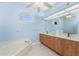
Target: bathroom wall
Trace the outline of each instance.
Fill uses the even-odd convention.
[[[68,33],[73,33],[71,34],[75,35],[79,34],[79,20],[77,19],[79,19],[78,15],[79,17],[79,12],[76,12],[71,14],[72,16],[72,17],[67,19],[63,18],[63,30]]]
[[[79,23],[78,23],[79,21],[78,21],[79,17],[78,16],[79,16],[79,13],[77,12],[77,13],[73,13],[72,15],[74,16],[71,19],[66,19],[64,17],[61,17],[61,18],[52,19],[52,21],[48,21],[48,25],[47,25],[47,31],[49,31],[50,33],[54,33],[54,32],[56,33],[57,32],[63,33],[63,30],[67,30],[67,32],[73,32],[73,31],[76,32],[77,31],[79,33],[79,29],[78,29],[79,28],[78,24],[79,25]],[[56,8],[53,8],[51,10],[52,13],[49,14],[52,14],[56,12],[59,12],[59,11],[64,9],[68,7],[70,7],[66,5],[66,3],[62,3],[59,6],[57,6],[58,4],[56,5]],[[57,25],[51,23],[54,23],[56,21],[58,23]],[[73,30],[69,30],[69,28],[71,29],[72,28]],[[73,5],[74,3],[72,3],[70,5]],[[52,10],[55,10],[55,11],[52,11]],[[73,26],[76,28],[73,28]],[[63,5],[61,6],[61,5]],[[76,2],[77,3],[77,2]],[[63,6],[63,7],[62,6]],[[62,8],[61,8],[62,7]],[[78,27],[78,28],[77,28]],[[78,30],[78,31],[77,31]]]
[[[47,26],[46,24],[46,31],[50,32],[50,33],[63,32],[63,24],[64,20],[63,22],[63,17],[60,18],[52,19],[51,20],[46,22]],[[53,15],[53,14],[65,9],[66,8],[67,8],[79,2],[72,3],[74,2],[71,2],[68,6],[67,3],[69,2],[63,2],[65,3],[60,2],[56,4],[53,6],[53,8],[47,10],[49,11],[45,12],[46,14],[47,15],[43,17],[49,17],[47,16]],[[57,25],[54,24],[54,22],[57,22]]]
[[[62,32],[63,24],[63,19],[61,18],[56,18],[58,19],[54,19],[51,21],[47,21],[46,30],[47,31],[49,32],[47,33],[55,34],[61,32]],[[54,23],[57,22],[57,24]]]
[[[34,42],[38,42],[39,40],[39,32],[40,32],[44,31],[44,26],[45,22],[40,20],[42,20],[42,17],[41,19],[37,13],[37,10],[32,8],[26,8],[26,5],[22,3],[0,3],[0,40],[8,40],[23,39],[30,39]],[[26,13],[28,16],[28,13],[31,17],[32,15],[32,21],[30,22],[25,21],[27,20],[23,20],[20,18],[21,14],[22,13]]]
[[[54,19],[52,21],[48,21],[47,30],[49,33],[54,33],[52,34],[57,33],[58,30],[60,33],[63,33],[63,36],[66,32],[69,33],[67,32],[71,33],[75,33],[73,35],[79,36],[79,12],[77,12],[72,14],[72,18],[69,18],[67,19],[63,17]],[[58,24],[56,25],[54,24],[55,20]],[[65,32],[65,33],[64,34],[64,32]]]
[[[67,19],[64,17],[53,19],[52,21],[48,21],[48,26],[47,24],[48,28],[47,26],[47,31],[50,31],[48,32],[53,34],[56,33],[63,33],[61,34],[66,35],[66,32],[69,33],[67,32],[71,33],[75,33],[71,35],[74,37],[75,35],[75,37],[79,37],[79,12],[74,12],[76,13],[72,13],[72,17]],[[56,25],[52,22],[56,22],[55,21],[59,24]],[[57,32],[58,31],[60,32]],[[64,32],[65,32],[65,33],[64,34]]]
[[[24,39],[30,39],[34,42],[38,42],[39,40],[39,32],[51,32],[49,33],[54,32],[55,32],[60,29],[61,31],[62,29],[62,23],[63,25],[62,20],[63,22],[62,18],[55,19],[51,21],[43,21],[45,20],[41,17],[41,14],[38,14],[37,10],[36,9],[32,7],[33,8],[26,8],[26,5],[23,3],[0,3],[0,40],[9,40]],[[24,14],[32,16],[31,22],[26,21],[28,20],[23,20],[19,17],[23,14],[21,13],[26,13]],[[42,13],[43,16],[47,16],[46,13],[48,14],[49,12],[51,13],[52,11],[53,10],[54,12],[55,8],[54,11],[52,8],[51,12],[50,12],[51,11],[47,12],[45,10],[43,15]],[[57,25],[54,24],[55,20],[57,23]],[[57,6],[56,9],[59,9],[61,7],[58,8]]]

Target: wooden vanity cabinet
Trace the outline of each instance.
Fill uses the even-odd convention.
[[[40,34],[40,42],[46,46],[50,48],[54,51],[58,53],[59,55],[68,56],[79,56],[79,42],[71,40],[69,40],[65,38],[56,37],[48,35],[42,34]]]

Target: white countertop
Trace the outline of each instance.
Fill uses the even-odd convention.
[[[66,39],[75,41],[79,41],[79,37],[74,37],[76,36],[72,37],[67,37],[67,36],[63,34],[61,35],[48,33],[42,32],[40,34],[50,35],[51,36],[58,37]]]

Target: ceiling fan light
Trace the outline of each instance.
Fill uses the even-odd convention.
[[[33,5],[36,7],[41,7],[39,8],[45,7],[44,3],[42,2],[37,2]]]

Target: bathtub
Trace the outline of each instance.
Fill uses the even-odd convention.
[[[7,40],[5,41],[0,41],[0,56],[23,56],[27,55],[30,50],[31,50],[32,46],[31,45],[31,41],[27,40]]]

